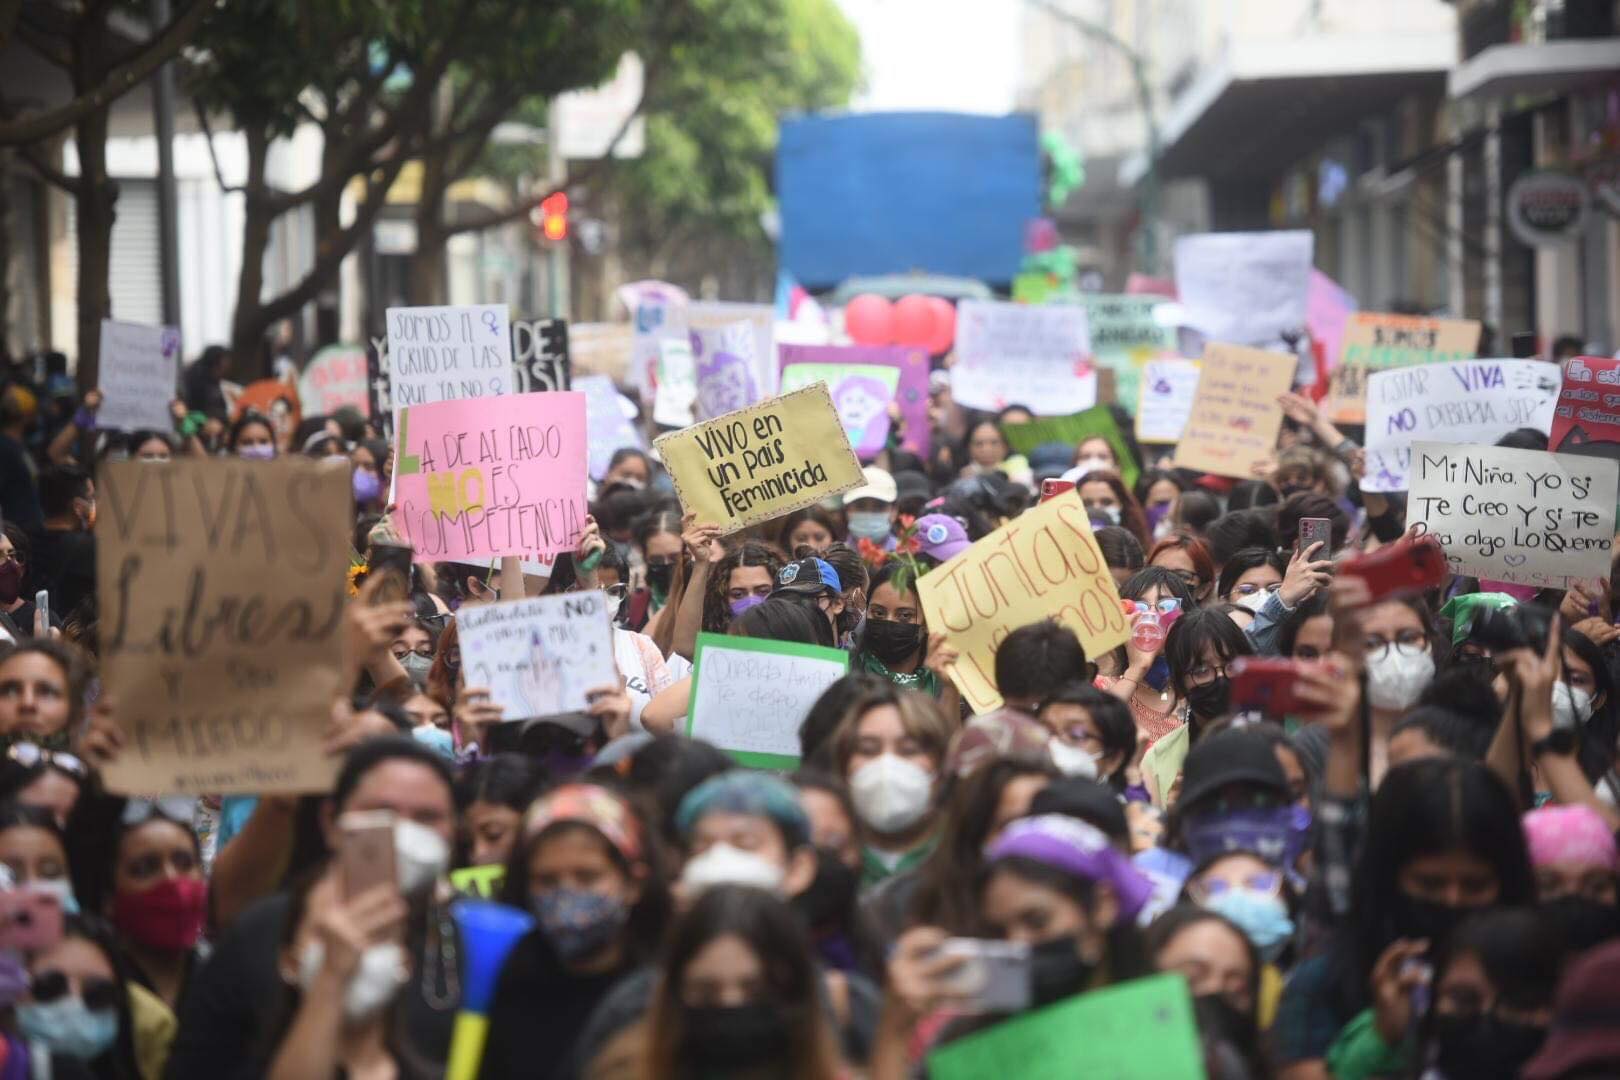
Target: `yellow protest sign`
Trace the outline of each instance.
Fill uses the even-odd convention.
[[[1207,344],[1192,405],[1173,459],[1176,467],[1228,477],[1250,478],[1255,464],[1274,455],[1283,416],[1277,397],[1291,388],[1297,368],[1296,356],[1221,343]]]
[[[930,633],[943,631],[961,656],[948,670],[953,681],[975,712],[984,713],[1003,704],[994,675],[994,654],[1004,638],[1017,628],[1051,617],[1076,632],[1088,658],[1093,659],[1125,642],[1129,629],[1116,587],[1098,546],[1079,495],[1072,490],[1029,510],[918,580],[918,591]]]
[[[660,437],[654,444],[671,477],[683,508],[704,524],[719,524],[724,535],[779,516],[859,486],[863,481],[862,471],[824,382],[820,382]]]
[[[1371,312],[1352,313],[1344,328],[1338,365],[1332,375],[1326,413],[1333,422],[1366,423],[1366,381],[1369,374],[1395,368],[1475,358],[1483,327],[1479,321],[1440,319]]]
[[[320,750],[334,702],[341,695],[348,546],[344,539],[354,518],[349,467],[293,457],[275,461],[177,459],[164,466],[135,461],[105,463],[97,476],[101,526],[97,529],[101,662],[108,695],[115,697],[126,748],[102,773],[108,789],[125,794],[310,792],[329,790],[338,761]]]

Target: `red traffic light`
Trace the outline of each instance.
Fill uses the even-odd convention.
[[[559,242],[567,239],[569,230],[568,216],[569,200],[565,192],[558,191],[547,196],[540,204],[542,236],[548,241]]]

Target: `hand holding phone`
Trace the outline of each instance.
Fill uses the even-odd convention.
[[[394,829],[396,817],[392,811],[352,811],[339,817],[340,842],[338,856],[342,896],[352,898],[380,884],[397,885],[396,856]]]
[[[1333,549],[1331,520],[1326,518],[1302,518],[1299,522],[1297,549],[1301,552],[1308,551],[1312,544],[1320,542],[1322,546],[1318,553],[1318,558],[1326,558]]]
[[[410,590],[410,580],[413,550],[409,545],[394,543],[374,542],[371,546],[368,561],[368,576],[382,577],[382,582],[371,595],[373,605],[380,605],[402,601],[408,598]]]
[[[1361,578],[1365,582],[1372,601],[1418,593],[1441,584],[1446,574],[1446,561],[1440,544],[1430,535],[1405,537],[1376,551],[1344,562],[1339,569],[1340,576]]]
[[[1039,501],[1043,503],[1076,487],[1075,482],[1059,479],[1047,479],[1042,481]]]
[[[970,1003],[973,1009],[981,1013],[1018,1012],[1028,1008],[1031,998],[1031,968],[1029,947],[1023,943],[967,938],[949,938],[940,946],[939,955],[961,959],[962,963],[940,981],[955,994]]]
[[[1297,691],[1301,676],[1307,665],[1321,666],[1319,661],[1304,661],[1281,657],[1237,657],[1227,666],[1231,677],[1230,702],[1234,710],[1255,709],[1273,717],[1308,715],[1321,711],[1320,706],[1299,698]]]

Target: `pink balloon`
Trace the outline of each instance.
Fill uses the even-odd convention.
[[[920,295],[907,295],[897,302],[894,308],[894,340],[900,345],[926,347],[935,334],[936,312],[928,297]]]
[[[845,328],[852,340],[860,344],[877,346],[890,344],[894,340],[895,326],[895,315],[893,307],[886,298],[873,294],[861,294],[851,299],[845,308]]]
[[[924,343],[931,354],[938,355],[946,352],[953,346],[956,332],[956,307],[950,302],[940,297],[929,297],[928,301],[934,312],[933,333],[929,340]]]

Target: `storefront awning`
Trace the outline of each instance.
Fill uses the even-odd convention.
[[[1489,47],[1456,67],[1449,76],[1448,93],[1454,99],[1505,97],[1522,94],[1557,94],[1585,85],[1615,78],[1620,69],[1620,38],[1564,40],[1533,44],[1503,44]]]

